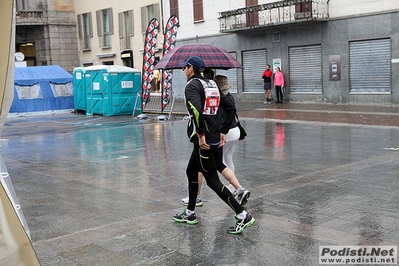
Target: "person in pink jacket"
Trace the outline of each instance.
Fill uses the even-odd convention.
[[[283,98],[282,87],[284,87],[284,77],[280,69],[280,67],[276,67],[276,71],[274,75],[274,84],[276,92],[277,102],[275,103],[280,104],[284,103],[283,102]]]

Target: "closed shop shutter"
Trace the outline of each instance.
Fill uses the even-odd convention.
[[[290,93],[300,92],[301,93],[322,93],[322,64],[321,45],[315,45],[311,46],[291,47],[289,49],[289,85]],[[284,73],[284,70],[281,71]]]
[[[384,39],[361,41],[354,41],[350,42],[350,93],[390,93],[391,89],[391,42],[388,38]]]
[[[266,64],[267,58],[266,49],[261,50],[245,51],[243,53],[243,77],[244,81],[243,92],[263,92],[263,82],[262,75],[266,67],[267,63]]]

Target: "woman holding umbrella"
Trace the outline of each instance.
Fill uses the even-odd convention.
[[[237,201],[228,189],[226,189],[219,179],[216,165],[218,156],[222,156],[222,149],[219,148],[224,145],[225,139],[225,135],[228,131],[228,127],[222,127],[221,123],[217,115],[219,107],[225,111],[227,122],[232,121],[235,117],[235,107],[224,94],[220,94],[216,84],[211,80],[204,80],[200,74],[200,70],[205,68],[205,64],[201,57],[191,56],[184,62],[180,64],[184,70],[188,81],[185,90],[186,107],[191,117],[187,130],[190,140],[193,144],[193,150],[186,170],[189,186],[189,202],[187,208],[180,213],[174,215],[174,220],[178,222],[192,224],[197,224],[198,220],[196,219],[195,210],[198,187],[198,172],[202,173],[206,180],[208,185],[226,204],[232,208],[235,213],[235,224],[227,230],[231,234],[239,234],[247,227],[251,226],[255,220]]]

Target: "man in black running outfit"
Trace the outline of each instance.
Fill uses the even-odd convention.
[[[187,84],[185,90],[185,99],[186,107],[190,115],[190,121],[188,125],[187,132],[191,142],[193,143],[193,150],[186,171],[188,180],[189,200],[188,206],[180,213],[174,215],[174,220],[181,223],[198,224],[195,213],[195,209],[198,187],[198,172],[202,173],[206,180],[207,185],[235,212],[235,225],[228,229],[229,234],[239,234],[247,227],[251,226],[256,220],[236,200],[229,190],[221,182],[217,173],[216,163],[218,158],[222,158],[223,154],[222,146],[225,140],[225,135],[230,129],[223,127],[217,116],[218,109],[222,108],[226,115],[226,121],[230,121],[235,119],[235,106],[217,87],[216,83],[212,80],[204,79],[201,75],[201,71],[206,67],[201,57],[193,56],[188,58],[185,62],[181,63],[187,78]],[[224,125],[232,124],[225,122]]]

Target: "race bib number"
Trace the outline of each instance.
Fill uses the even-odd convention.
[[[212,86],[213,87],[204,86],[205,98],[205,104],[203,112],[203,114],[208,115],[216,115],[219,107],[220,99],[219,89]]]

